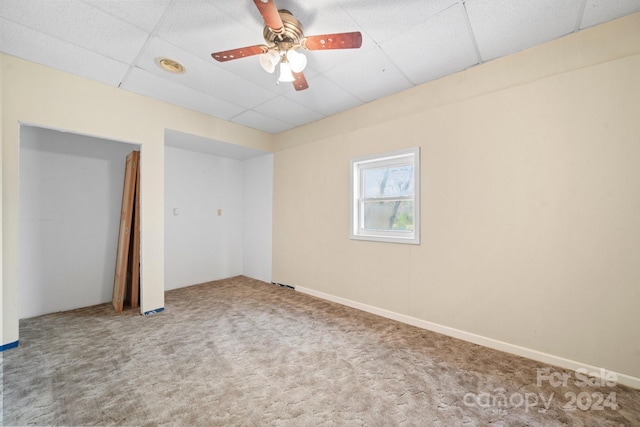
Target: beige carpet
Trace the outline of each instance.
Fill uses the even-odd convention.
[[[245,277],[238,277],[167,292],[165,313],[144,317],[128,312],[117,316],[108,304],[20,321],[20,347],[2,353],[4,425],[112,425],[153,426],[275,425],[468,426],[601,426],[640,425],[640,391],[620,386],[577,386],[581,379],[575,373],[477,346]],[[566,385],[552,386],[546,378],[558,379],[565,373]]]

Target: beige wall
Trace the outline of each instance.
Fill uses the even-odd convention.
[[[524,354],[559,362],[565,359],[615,371],[636,380],[640,375],[640,122],[640,13],[451,76],[278,136],[274,169],[273,281],[304,288],[315,293],[417,319],[494,342],[507,349],[525,349]],[[411,147],[421,146],[422,178],[422,245],[416,246],[349,240],[349,160],[353,157]]]
[[[164,307],[164,132],[166,128],[272,152],[274,139],[272,135],[250,129],[205,115],[74,76],[0,53],[0,84],[2,99],[2,268],[2,333],[0,346],[18,340],[17,286],[18,222],[18,175],[19,125],[22,123],[120,141],[141,144],[141,228],[141,306],[142,312]]]

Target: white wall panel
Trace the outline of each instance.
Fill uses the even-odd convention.
[[[272,215],[273,185],[273,153],[244,161],[244,191],[243,258],[243,274],[247,276],[267,282],[271,282],[272,246]]]
[[[242,274],[243,176],[243,161],[213,156],[208,154],[171,147],[165,147],[165,289],[173,289]]]
[[[125,161],[126,155],[138,146],[34,127],[23,126],[21,130],[20,157],[19,292],[19,318],[26,318],[48,313],[110,302],[112,296]]]

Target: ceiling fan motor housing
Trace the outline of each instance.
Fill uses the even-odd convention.
[[[283,27],[279,32],[275,32],[274,30],[267,26],[264,27],[263,35],[265,40],[269,46],[276,46],[278,50],[286,51],[287,50],[294,46],[299,45],[303,35],[303,25],[287,10],[281,8],[278,12],[283,23]]]

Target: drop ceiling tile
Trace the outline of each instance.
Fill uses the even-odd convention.
[[[281,96],[279,96],[255,108],[254,111],[274,118],[285,123],[287,123],[298,126],[318,120],[323,118],[323,115],[289,99]]]
[[[324,74],[330,81],[347,91],[361,101],[368,102],[408,89],[413,85],[397,68],[389,58],[379,48],[375,48]]]
[[[477,63],[478,59],[468,27],[463,6],[458,3],[408,31],[401,36],[392,39],[385,43],[381,47],[393,61],[414,84],[421,84],[467,68]]]
[[[128,76],[121,86],[122,89],[161,100],[172,104],[177,105],[227,120],[245,110],[244,108],[215,97],[205,94],[193,89],[186,87],[175,82],[150,73],[139,68],[134,68]]]
[[[171,43],[204,59],[211,59],[211,53],[236,48],[265,43],[262,34],[262,25],[257,25],[251,29],[241,24],[216,7],[214,2],[192,1],[186,9],[181,2],[173,2],[164,19],[157,29],[156,35]],[[252,2],[246,2],[256,9]]]
[[[583,0],[483,0],[467,0],[466,5],[468,16],[483,60],[488,60],[520,51],[535,45],[549,41],[574,31],[580,13]]]
[[[354,108],[362,104],[361,102],[345,90],[336,85],[321,75],[312,77],[306,76],[310,88],[303,91],[291,91],[284,94],[285,97],[295,102],[311,107],[325,116],[330,116],[349,109]]]
[[[315,1],[293,1],[281,2],[276,0],[276,4],[284,3],[288,6],[282,7],[288,10],[300,21],[304,28],[304,32],[305,36],[356,31],[360,31],[361,29],[348,12],[339,6],[342,2],[338,1],[333,3],[329,2]]]
[[[231,17],[233,20],[250,29],[258,29],[258,36],[261,36],[264,22],[258,10],[252,1],[222,0],[218,0],[212,3],[219,11],[220,15]]]
[[[405,0],[401,1],[393,0],[375,1],[375,5],[370,2],[345,2],[342,6],[376,43],[380,44],[405,32],[410,30],[414,27],[422,24],[436,14],[458,2],[458,0]]]
[[[0,51],[37,63],[76,75],[117,87],[128,71],[128,66],[122,63],[31,29],[0,17]]]
[[[140,29],[96,8],[81,2],[38,0],[2,0],[2,8],[0,8],[0,16],[38,31],[128,64],[134,60],[147,38],[147,33]]]
[[[147,44],[137,63],[140,68],[180,84],[243,107],[252,108],[267,101],[275,96],[272,92],[252,82],[237,76],[227,71],[212,59],[203,59],[172,45],[161,39],[154,37]],[[186,67],[186,72],[181,74],[172,74],[160,68],[156,63],[156,59],[160,57],[167,57],[180,62]]]
[[[153,31],[155,27],[159,22],[171,1],[172,0],[127,0],[126,2],[121,0],[83,0],[87,3],[112,15],[120,18],[139,28],[149,32]]]
[[[295,126],[280,121],[271,117],[252,110],[248,110],[232,118],[231,121],[238,124],[260,130],[268,133],[275,134],[294,128]]]
[[[344,18],[343,12],[338,5],[339,1],[307,0],[303,1],[295,0],[274,0],[278,9],[284,9],[290,11],[303,25],[306,34],[312,34],[306,30],[313,29],[315,24],[321,23],[328,18],[334,16],[337,21]],[[336,22],[337,26],[340,24]]]
[[[621,17],[634,12],[640,11],[640,0],[618,0],[614,1],[610,0],[586,0],[586,5],[581,22],[580,29],[599,24],[607,21]]]

